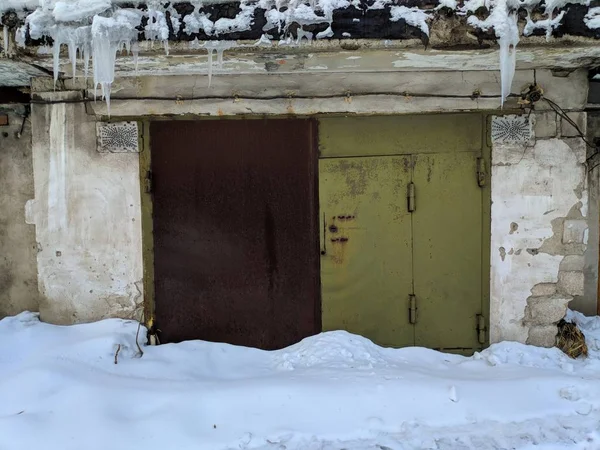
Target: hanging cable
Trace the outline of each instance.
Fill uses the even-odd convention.
[[[600,165],[600,161],[599,161],[593,165],[591,164],[593,160],[598,159],[598,155],[600,155],[600,146],[588,140],[585,134],[574,120],[555,102],[545,96],[542,88],[535,83],[522,92],[518,102],[521,106],[530,108],[529,115],[534,111],[536,101],[544,100],[557,115],[573,127],[579,136],[588,147],[597,150],[587,158],[588,170],[591,170],[599,165]]]
[[[590,142],[589,141],[581,130],[576,122],[568,116],[564,110],[557,104],[553,101],[544,96],[542,99],[546,101],[550,106],[560,117],[571,125],[575,129],[582,139],[590,148],[597,149],[597,146]]]

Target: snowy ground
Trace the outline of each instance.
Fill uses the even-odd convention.
[[[511,449],[544,450],[559,449],[600,450],[600,319],[576,316],[588,338],[590,357],[584,360],[571,360],[556,349],[540,349],[513,343],[501,343],[469,359],[418,348],[395,350],[379,348],[367,340],[344,332],[323,333],[282,351],[268,352],[199,341],[145,348],[140,359],[135,344],[136,322],[109,320],[87,325],[60,327],[40,323],[35,314],[25,313],[0,321],[0,450],[186,449],[337,450],[438,449]],[[114,362],[117,345],[121,346],[116,366]]]

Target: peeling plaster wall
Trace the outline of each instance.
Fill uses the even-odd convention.
[[[571,128],[551,111],[533,116],[535,138],[523,144],[492,144],[492,199],[490,341],[514,340],[544,346],[553,346],[557,330],[556,323],[563,318],[570,300],[584,300],[585,255],[588,239],[588,199],[586,157],[586,146]],[[575,113],[573,117],[585,120],[585,113]]]
[[[20,131],[26,114],[25,105],[0,105],[0,112],[8,114],[9,126],[0,126],[0,177],[2,189],[0,191],[0,318],[19,313],[25,310],[37,311],[39,303],[37,281],[35,228],[25,223],[24,204],[33,195],[34,187],[31,147],[31,128],[29,120],[26,120],[20,139],[17,135]]]
[[[35,198],[26,204],[28,221],[36,226],[38,280],[41,297],[40,310],[42,320],[62,324],[91,321],[109,317],[132,317],[142,300],[142,260],[139,169],[139,155],[135,153],[99,153],[96,149],[96,123],[88,117],[82,104],[57,103],[49,105],[32,105],[33,147],[33,165],[35,184]],[[46,100],[57,100],[79,94],[57,92],[39,95]]]

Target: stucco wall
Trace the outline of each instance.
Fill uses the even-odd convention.
[[[528,142],[517,144],[494,143],[492,147],[492,185],[491,286],[490,338],[492,342],[513,340],[546,346],[552,346],[557,331],[556,324],[564,315],[568,304],[573,300],[581,305],[589,304],[585,297],[585,276],[594,276],[594,271],[587,267],[585,254],[588,242],[588,196],[586,158],[586,146],[573,130],[552,111],[531,116],[535,137]],[[584,113],[575,113],[575,117],[585,122]]]
[[[96,121],[86,114],[84,105],[79,103],[57,103],[46,105],[32,105],[33,147],[33,167],[35,183],[35,197],[27,205],[27,221],[35,224],[38,249],[37,259],[39,290],[41,295],[40,310],[42,320],[55,323],[67,323],[91,321],[111,316],[131,317],[142,302],[142,258],[140,206],[139,157],[138,153],[101,153],[96,150]],[[64,98],[77,98],[78,93],[43,93],[38,98],[52,101]]]
[[[0,105],[0,112],[8,114],[9,126],[0,126],[0,178],[1,182],[0,197],[0,317],[11,315],[27,310],[38,311],[38,298],[36,256],[37,250],[34,227],[25,223],[24,203],[33,196],[34,189],[31,146],[31,128],[29,118],[25,122],[22,135],[18,138],[26,112],[25,105]]]

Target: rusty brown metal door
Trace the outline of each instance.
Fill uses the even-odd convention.
[[[321,331],[316,177],[315,124],[312,120],[220,120],[152,122],[151,127],[155,285],[155,318],[161,342],[176,342],[192,338],[269,349],[281,348]]]

